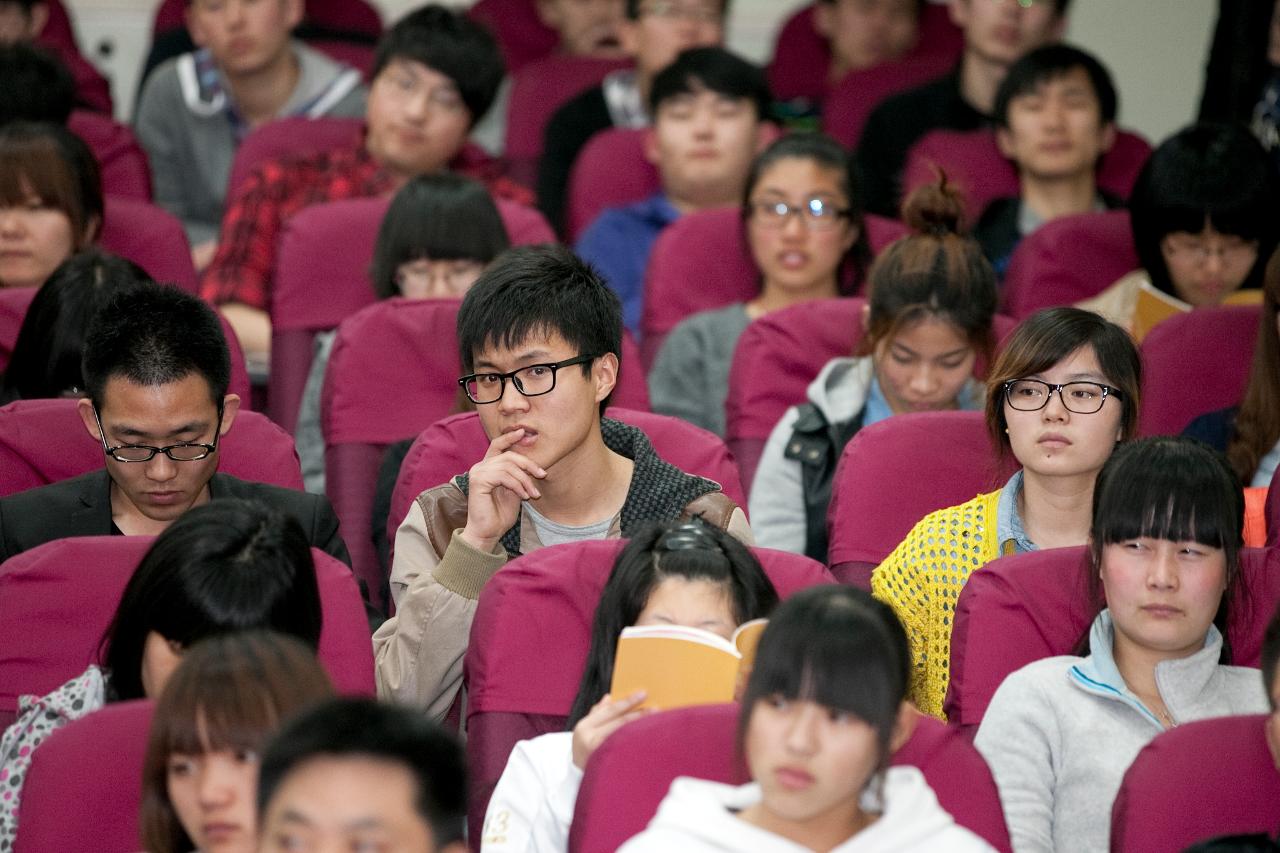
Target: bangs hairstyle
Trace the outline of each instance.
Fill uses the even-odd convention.
[[[695,95],[706,91],[734,100],[746,100],[752,104],[758,121],[764,121],[769,115],[771,97],[764,73],[760,67],[721,47],[698,47],[685,50],[668,66],[655,76],[651,87],[649,101],[650,115],[657,118],[663,104],[678,97]]]
[[[837,282],[841,296],[853,295],[865,280],[872,255],[863,214],[863,207],[854,165],[848,153],[834,138],[822,133],[808,132],[782,135],[756,157],[752,163],[746,179],[741,213],[744,227],[752,213],[751,198],[764,174],[778,162],[789,159],[810,161],[821,169],[839,174],[838,186],[845,198],[845,205],[848,211],[847,221],[858,230],[858,236],[841,261],[837,274]]]
[[[221,498],[184,513],[157,538],[126,585],[118,609],[100,647],[100,660],[110,674],[111,700],[143,698],[141,667],[147,634],[154,632],[186,649],[205,637],[249,629],[270,629],[291,635],[316,649],[322,625],[321,605],[310,546],[297,519],[258,502]]]
[[[998,300],[996,274],[976,241],[960,234],[965,202],[942,174],[936,183],[917,188],[903,204],[903,218],[914,233],[898,240],[882,251],[871,267],[868,294],[868,326],[855,355],[871,355],[913,323],[933,316],[954,325],[981,359],[989,365],[994,346],[992,323]]]
[[[331,682],[311,649],[295,638],[269,632],[243,632],[203,640],[186,653],[157,701],[144,764],[142,800],[139,820],[143,846],[150,853],[185,853],[196,846],[183,828],[168,793],[168,764],[172,755],[195,755],[224,750],[260,753],[269,735],[296,711],[333,695]]]
[[[558,335],[579,355],[615,354],[622,370],[621,355],[622,320],[620,302],[594,269],[563,246],[549,245],[515,247],[498,258],[480,277],[464,297],[457,317],[457,333],[463,373],[473,373],[475,358],[487,348],[515,349],[536,338]],[[584,376],[591,376],[592,362],[580,365]],[[609,401],[607,397],[599,406],[602,414]]]
[[[1280,182],[1275,165],[1255,137],[1245,127],[1232,124],[1202,123],[1188,127],[1166,140],[1150,155],[1138,177],[1128,204],[1137,256],[1155,286],[1167,293],[1175,294],[1161,248],[1162,240],[1172,232],[1199,233],[1209,224],[1216,232],[1258,242],[1258,258],[1242,287],[1259,288],[1265,265],[1280,239],[1280,214],[1274,201],[1280,196]]]
[[[735,625],[770,615],[779,600],[775,589],[754,554],[733,536],[699,519],[675,524],[654,525],[634,536],[622,550],[606,583],[596,609],[586,669],[567,721],[570,731],[609,690],[618,639],[623,629],[635,624],[657,585],[669,578],[706,581],[722,586],[731,603]]]
[[[625,5],[625,15],[627,19],[634,20],[640,18],[640,9],[644,0],[626,0]],[[719,4],[722,22],[727,17],[730,5],[730,0],[720,0]]]
[[[1263,457],[1280,441],[1280,324],[1280,250],[1273,253],[1265,269],[1263,293],[1263,304],[1249,379],[1235,422],[1234,431],[1226,449],[1228,461],[1243,483],[1251,483]]]
[[[1104,604],[1100,577],[1105,546],[1144,537],[1175,542],[1189,541],[1224,550],[1227,584],[1215,621],[1224,638],[1222,662],[1230,663],[1230,649],[1227,640],[1228,609],[1238,580],[1244,508],[1242,486],[1223,456],[1197,440],[1188,437],[1158,436],[1131,441],[1114,452],[1098,474],[1094,491],[1089,550],[1091,570],[1088,574],[1091,600],[1099,611]]]
[[[746,737],[756,705],[772,696],[808,701],[852,714],[875,729],[880,750],[877,771],[887,766],[891,739],[909,686],[910,659],[907,635],[891,608],[860,589],[839,585],[824,585],[801,590],[777,607],[763,635],[741,705],[738,732],[739,754],[745,756]]]
[[[377,44],[370,81],[377,79],[392,61],[410,61],[419,63],[449,78],[457,89],[470,115],[471,127],[478,123],[491,106],[505,71],[504,62],[496,41],[485,28],[464,15],[437,4],[428,4],[408,13],[386,32]]]
[[[34,195],[43,207],[61,211],[70,221],[74,249],[79,250],[95,240],[100,232],[103,215],[103,195],[99,165],[92,152],[82,140],[61,125],[44,122],[15,121],[0,128],[0,207],[25,207]]]
[[[1070,307],[1054,307],[1038,311],[1019,324],[1005,343],[988,377],[985,419],[991,443],[1003,459],[1012,453],[1005,413],[1005,383],[1041,373],[1085,346],[1092,348],[1107,384],[1119,390],[1118,401],[1122,408],[1121,425],[1122,439],[1126,441],[1136,436],[1141,390],[1141,361],[1133,340],[1127,331],[1092,312]]]
[[[1085,72],[1099,107],[1100,127],[1114,122],[1118,111],[1118,98],[1111,76],[1103,65],[1092,54],[1073,46],[1061,43],[1043,46],[1028,53],[1012,65],[997,90],[992,114],[1000,127],[1008,128],[1008,113],[1010,102],[1017,98],[1036,94],[1041,87],[1065,76],[1078,68]]]
[[[400,265],[417,260],[471,260],[487,265],[510,246],[508,233],[495,203],[485,187],[477,181],[451,173],[419,176],[405,184],[395,195],[380,226],[370,274],[374,290],[380,300],[400,295],[396,274]]]

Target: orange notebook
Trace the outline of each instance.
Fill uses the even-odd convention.
[[[756,648],[768,620],[758,619],[743,624],[735,631],[732,641],[702,629],[677,626],[637,626],[624,629],[618,643],[610,692],[613,697],[622,698],[642,689],[647,693],[643,708],[667,709],[735,701],[739,683],[744,683],[754,662]]]
[[[1193,310],[1193,306],[1175,297],[1163,292],[1145,280],[1139,287],[1131,331],[1136,341],[1141,342],[1154,326],[1174,315]],[[1247,305],[1260,304],[1262,292],[1255,290],[1233,292],[1224,299],[1223,305]]]

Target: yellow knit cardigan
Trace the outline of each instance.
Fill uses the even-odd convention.
[[[923,713],[945,720],[943,706],[949,678],[952,621],[958,597],[970,574],[998,556],[999,546],[995,529],[1000,489],[961,504],[933,512],[915,525],[908,535],[872,573],[872,593],[894,609],[907,631],[911,649],[912,671],[909,697]]]

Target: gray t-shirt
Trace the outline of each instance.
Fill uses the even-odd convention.
[[[534,524],[538,539],[544,546],[573,543],[591,540],[605,539],[614,520],[614,515],[584,526],[568,526],[553,521],[538,513],[527,501],[521,505],[528,517]]]

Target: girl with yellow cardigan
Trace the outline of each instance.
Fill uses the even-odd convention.
[[[1001,489],[925,516],[872,574],[872,594],[892,607],[907,629],[912,655],[911,701],[924,713],[943,719],[943,704],[949,679],[951,623],[959,592],[971,573],[999,556],[1038,549],[1083,545],[1088,541],[1094,480],[1117,443],[1136,435],[1141,377],[1140,358],[1127,331],[1091,312],[1063,307],[1046,309],[1029,317],[1011,334],[987,381],[986,422],[994,445],[1002,456],[1012,455],[1021,467]]]

